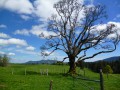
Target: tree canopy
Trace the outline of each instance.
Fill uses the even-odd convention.
[[[47,41],[46,42],[41,48],[43,56],[44,55],[49,55],[55,51],[58,50],[60,50],[66,53],[67,57],[64,58],[64,60],[68,58],[70,63],[70,68],[69,72],[73,71],[75,67],[75,61],[79,61],[89,59],[94,57],[98,55],[103,53],[107,53],[112,52],[116,50],[116,47],[120,40],[120,36],[118,33],[118,31],[115,24],[111,22],[106,23],[108,24],[102,23],[105,17],[106,18],[107,16],[105,8],[105,6],[99,5],[88,5],[81,2],[79,1],[81,0],[60,0],[60,1],[53,5],[56,10],[57,14],[54,14],[49,18],[48,23],[48,28],[47,30],[52,33],[49,37],[45,37],[43,33],[39,36],[46,38]],[[44,50],[51,50],[51,52],[49,54],[44,52],[46,51]],[[92,52],[90,53],[88,52],[92,50]]]
[[[106,65],[106,67],[104,67],[103,72],[106,73],[113,73],[113,71],[110,65]]]

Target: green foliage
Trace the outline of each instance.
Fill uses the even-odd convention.
[[[57,61],[56,65],[63,65],[64,63],[60,61]]]
[[[106,65],[106,66],[103,70],[104,73],[113,73],[113,71],[110,65]]]
[[[107,66],[105,65],[110,65],[110,66],[114,72],[112,73],[116,74],[120,74],[120,68],[119,70],[120,66],[120,59],[112,61],[109,62],[105,61],[89,62],[85,62],[84,64],[85,66],[86,67],[90,69],[95,72],[98,72],[99,73],[101,67],[103,69]]]
[[[2,55],[4,56],[0,56],[0,66],[3,66],[4,67],[8,65],[10,58],[6,55]]]

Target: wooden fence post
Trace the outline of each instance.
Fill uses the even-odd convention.
[[[100,69],[100,90],[104,90],[104,83],[103,76],[102,69]]]
[[[50,84],[49,90],[52,90],[52,86],[53,80],[52,81],[51,79]]]

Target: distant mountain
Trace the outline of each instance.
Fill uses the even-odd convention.
[[[115,56],[113,57],[108,58],[101,60],[104,61],[109,62],[113,62],[119,60],[120,60],[120,56]],[[101,61],[100,59],[99,61]],[[98,62],[97,60],[96,62]]]
[[[40,61],[29,61],[24,64],[53,64],[58,62],[55,60],[42,60]]]
[[[120,60],[120,56],[116,56],[112,57],[104,59],[104,61],[108,61],[108,62]]]

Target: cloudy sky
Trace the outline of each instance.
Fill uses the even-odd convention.
[[[40,46],[45,43],[45,39],[44,38],[40,38],[39,35],[42,32],[47,36],[52,33],[45,30],[45,25],[48,18],[49,16],[50,18],[51,14],[56,13],[55,9],[53,8],[53,4],[57,2],[59,0],[0,0],[0,54],[8,54],[11,58],[11,62],[19,63],[24,62],[31,60],[40,60],[44,58],[41,56],[40,55]],[[106,6],[106,10],[108,15],[108,20],[107,18],[106,23],[111,22],[117,23],[117,24],[120,29],[120,0],[85,0],[85,2],[89,2],[91,4],[102,4]],[[100,55],[92,59],[91,61],[95,60],[99,60],[107,57],[116,56],[120,56],[120,44],[119,44],[117,49],[115,52],[108,54],[104,55]],[[57,57],[58,60],[62,60],[63,57],[65,57],[65,54],[61,52],[55,52],[50,56],[46,58],[53,59]]]

